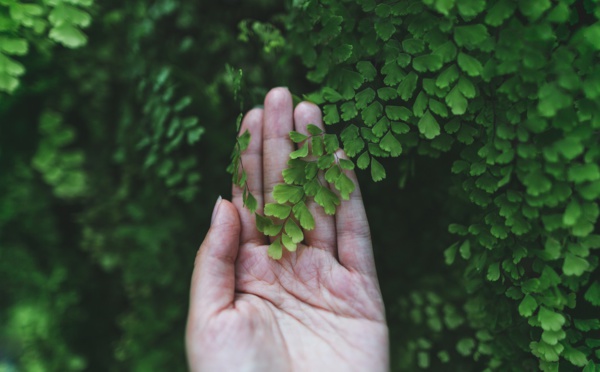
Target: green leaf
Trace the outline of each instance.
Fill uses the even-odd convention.
[[[407,76],[403,78],[398,87],[398,93],[402,100],[407,101],[412,97],[417,85],[418,79],[418,75],[411,71]]]
[[[563,264],[563,274],[571,276],[580,276],[590,267],[590,263],[584,258],[578,257],[568,252],[565,256],[565,260]]]
[[[459,47],[465,46],[470,48],[475,47],[479,45],[486,40],[489,36],[487,29],[484,25],[480,24],[473,24],[475,25],[460,26],[454,27],[454,39]]]
[[[371,158],[371,174],[373,181],[377,182],[382,180],[386,178],[386,173],[384,168],[375,158]]]
[[[383,137],[379,144],[382,149],[390,153],[390,155],[394,157],[399,156],[402,152],[402,146],[400,143],[392,133],[391,130]]]
[[[590,360],[583,370],[581,371],[584,372],[596,372],[597,370],[594,362]]]
[[[432,53],[441,57],[443,63],[448,63],[453,61],[456,59],[457,49],[455,45],[452,41],[447,41],[447,42],[443,44],[436,48]]]
[[[350,160],[346,159],[339,159],[339,164],[342,169],[349,170],[353,170],[355,167],[354,163]]]
[[[545,84],[539,89],[538,98],[539,96],[538,109],[541,116],[546,117],[552,117],[556,115],[557,111],[563,108],[570,107],[572,104],[572,97],[561,89],[555,84]]]
[[[348,121],[352,119],[358,115],[358,111],[353,101],[349,101],[344,103],[340,106],[340,108],[342,112],[341,117],[344,121]]]
[[[372,133],[379,138],[383,136],[388,130],[390,126],[390,122],[388,118],[384,116],[380,119],[372,129]]]
[[[273,203],[267,203],[265,206],[264,211],[265,215],[270,216],[276,217],[280,219],[284,219],[288,217],[291,211],[291,207],[292,206]]]
[[[459,341],[456,346],[456,351],[457,349],[458,353],[464,356],[468,356],[472,354],[475,346],[475,341],[471,338],[464,338],[460,340]]]
[[[405,123],[401,122],[397,122],[393,121],[395,122],[391,122],[391,128],[394,133],[399,134],[406,134],[410,132],[410,127]]]
[[[544,251],[546,255],[548,260],[555,260],[559,258],[560,258],[562,248],[558,240],[552,238],[548,238],[545,244]]]
[[[292,252],[296,251],[297,247],[297,244],[293,242],[292,238],[287,234],[286,235],[285,233],[281,235],[281,240],[283,244],[283,245],[288,251]]]
[[[326,173],[325,171],[325,180],[330,183],[334,183],[341,174],[341,170],[340,168],[336,166],[332,166]]]
[[[488,10],[485,19],[485,23],[495,27],[500,25],[514,13],[515,3],[508,0],[499,0]]]
[[[368,105],[368,104],[372,102],[375,97],[376,94],[374,90],[370,88],[367,88],[360,92],[355,95],[356,107],[357,109],[361,110],[365,109]]]
[[[300,202],[292,208],[295,217],[298,221],[303,229],[308,230],[312,230],[315,226],[315,222],[313,217],[310,211],[304,202]]]
[[[362,111],[362,118],[366,125],[373,126],[377,121],[381,115],[383,110],[383,106],[378,101],[374,101],[376,102],[371,103],[367,108]]]
[[[278,235],[281,230],[282,225],[278,224],[274,224],[270,219],[259,214],[255,213],[256,224],[258,231],[268,236],[274,236]]]
[[[333,215],[335,214],[336,208],[340,203],[339,198],[330,190],[326,187],[320,187],[314,198],[315,202],[321,206],[324,210],[326,214]]]
[[[597,164],[589,163],[585,164],[576,164],[571,166],[568,171],[568,180],[577,183],[582,183],[586,181],[595,181],[600,179],[600,169]]]
[[[307,141],[304,145],[297,150],[294,151],[289,155],[291,159],[294,159],[306,157],[308,154],[309,149],[308,144],[308,142]]]
[[[570,203],[567,206],[565,211],[563,215],[563,224],[566,226],[572,226],[576,224],[580,217],[582,213],[581,207],[576,199],[572,199]]]
[[[596,50],[600,50],[600,23],[596,23],[586,28],[583,34],[585,39],[589,44],[590,46]]]
[[[391,120],[400,120],[407,121],[412,117],[412,113],[408,108],[400,106],[386,106],[385,110],[386,114],[387,117]]]
[[[284,229],[285,231],[289,236],[294,243],[300,243],[304,239],[304,235],[302,231],[299,226],[295,223],[293,219],[288,219],[285,224]]]
[[[448,111],[446,105],[445,105],[438,101],[430,98],[429,103],[429,107],[432,112],[442,117],[448,117]]]
[[[529,294],[527,294],[523,299],[520,304],[518,308],[519,314],[524,317],[528,317],[532,316],[534,311],[537,309],[538,304],[534,297]]]
[[[442,59],[439,55],[433,54],[426,54],[428,55],[423,55],[413,58],[413,67],[416,71],[421,72],[425,72],[429,71],[433,72],[438,70],[443,67],[443,63]]]
[[[291,140],[295,143],[298,143],[304,141],[308,138],[308,136],[295,131],[291,131],[289,135]]]
[[[596,281],[588,288],[584,295],[584,298],[593,305],[596,306],[600,306],[600,282]]]
[[[247,129],[244,133],[237,138],[237,142],[239,146],[240,153],[244,151],[248,148],[251,138],[250,132]]]
[[[500,267],[498,262],[492,264],[488,267],[487,278],[490,281],[497,281],[500,277]]]
[[[353,46],[349,44],[342,44],[334,49],[332,53],[332,56],[335,63],[340,63],[345,61],[349,59],[352,54]]]
[[[600,329],[600,319],[595,318],[593,319],[585,319],[587,320],[579,319],[574,319],[574,324],[577,329],[582,331],[587,332],[591,330],[595,330]]]
[[[578,138],[568,137],[563,139],[556,142],[555,145],[556,149],[568,160],[572,160],[583,153],[585,149],[584,145],[581,142]]]
[[[471,81],[471,80],[464,76],[461,76],[458,82],[457,87],[462,94],[467,98],[475,98],[476,94],[476,92],[475,87]]]
[[[390,20],[381,20],[375,23],[375,29],[378,37],[385,41],[389,40],[391,37],[396,31],[396,27],[392,24]]]
[[[334,163],[335,159],[334,154],[328,154],[320,157],[317,162],[318,167],[323,170],[328,168]]]
[[[566,337],[566,333],[563,329],[558,331],[543,331],[541,339],[546,343],[550,345],[554,345],[558,344],[558,342]]]
[[[332,103],[335,103],[341,100],[343,100],[343,96],[335,90],[329,87],[324,87],[322,90],[322,95],[325,100]]]
[[[371,62],[367,61],[361,61],[356,64],[356,67],[358,71],[363,77],[366,81],[373,81],[374,79],[377,75],[377,71]]]
[[[550,8],[552,4],[550,0],[523,0],[518,3],[519,7],[521,11],[524,15],[528,17],[532,20],[538,19],[544,12]]]
[[[312,150],[312,155],[319,157],[323,155],[324,151],[323,137],[321,136],[313,136],[311,140]]]
[[[440,134],[440,126],[428,109],[418,123],[419,132],[424,135],[428,139],[432,139],[436,137]]]
[[[329,154],[332,154],[336,152],[339,148],[339,144],[337,136],[334,134],[325,134],[324,137],[324,142],[325,152]]]
[[[552,186],[551,182],[541,171],[537,170],[537,171],[530,172],[523,178],[523,182],[527,187],[527,193],[534,196],[538,196],[550,190]]]
[[[368,151],[365,151],[357,160],[357,164],[358,168],[363,170],[367,168],[369,166],[370,162],[370,157]]]
[[[277,238],[269,245],[268,252],[268,256],[274,259],[279,260],[282,256],[282,251],[281,239]]]
[[[27,54],[28,50],[28,44],[26,40],[21,38],[14,38],[0,37],[0,51],[10,55],[23,55]]]
[[[417,97],[413,105],[413,114],[417,117],[422,117],[426,110],[428,106],[428,102],[429,100],[427,94],[423,91],[421,91]]]
[[[445,262],[447,265],[451,265],[454,263],[456,255],[458,245],[458,241],[449,247],[444,251]]]
[[[87,43],[87,37],[78,29],[70,23],[66,22],[54,27],[50,31],[49,35],[50,39],[54,40],[60,43],[69,48],[77,48],[82,46]]]
[[[75,7],[62,3],[58,3],[50,13],[48,16],[48,19],[53,25],[58,26],[67,23],[78,26],[85,27],[89,26],[91,22],[91,16],[87,13]]]
[[[397,90],[393,88],[389,87],[382,87],[377,90],[377,94],[380,99],[384,101],[386,101],[394,99],[398,96]]]
[[[355,190],[355,185],[354,183],[346,174],[342,173],[335,181],[334,185],[341,195],[343,200],[349,200],[349,197],[351,193]]]
[[[319,135],[323,133],[323,130],[317,126],[313,124],[309,124],[307,127],[307,131],[311,134],[309,135],[315,136]]]
[[[339,113],[337,107],[337,105],[333,104],[329,104],[331,105],[324,105],[323,110],[324,113],[323,120],[327,125],[330,125],[338,123],[340,119]]]
[[[288,164],[288,168],[284,169],[282,173],[285,183],[292,185],[294,184],[299,185],[304,184],[306,179],[313,178],[308,173],[308,168],[309,164],[315,164],[313,163],[308,163],[302,160],[298,159],[290,159],[287,164]]]
[[[445,88],[449,87],[452,83],[458,79],[459,75],[459,71],[456,65],[453,64],[442,72],[438,76],[436,80],[436,85],[440,88]]]
[[[568,361],[572,364],[579,367],[585,367],[588,362],[588,360],[583,352],[571,347],[566,347],[562,354],[561,355]]]
[[[413,55],[418,54],[424,51],[425,47],[425,44],[423,40],[413,38],[409,38],[402,41],[402,47],[405,52]]]
[[[287,202],[296,203],[301,199],[304,194],[302,187],[295,186],[284,184],[279,184],[274,187],[273,192],[273,197],[278,203],[283,204]]]
[[[460,52],[457,59],[458,65],[467,75],[475,77],[481,75],[483,68],[482,64],[475,58],[464,53]]]
[[[315,196],[318,191],[320,187],[320,185],[319,181],[316,177],[304,184],[302,188],[307,196]]]
[[[560,331],[565,323],[565,319],[563,315],[555,312],[549,309],[545,306],[541,306],[538,315],[538,320],[540,323],[543,330],[548,331]]]
[[[257,201],[255,197],[249,192],[247,192],[243,201],[244,206],[252,213],[256,212],[257,206]]]
[[[466,17],[473,17],[477,15],[483,11],[486,7],[486,0],[457,0],[457,7],[461,16]]]

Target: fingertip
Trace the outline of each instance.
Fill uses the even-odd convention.
[[[323,130],[325,129],[323,123],[322,118],[322,114],[320,108],[316,105],[307,101],[304,101],[297,105],[294,111],[294,120],[296,124],[296,129],[301,132],[307,133],[307,126],[311,124],[315,125]]]
[[[214,230],[219,230],[228,229],[234,231],[240,230],[240,219],[239,214],[236,207],[229,201],[224,199],[221,199],[218,206],[216,206],[215,216],[213,218],[209,232],[209,234]]]
[[[292,97],[290,92],[287,88],[283,87],[277,87],[270,90],[267,94],[265,98],[264,105],[265,108],[273,107],[277,107],[285,105],[292,105]]]

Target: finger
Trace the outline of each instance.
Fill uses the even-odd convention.
[[[265,203],[272,203],[274,200],[272,196],[272,192],[275,185],[283,183],[282,171],[287,167],[287,162],[290,154],[294,148],[293,144],[289,138],[289,132],[293,130],[293,108],[292,97],[288,89],[284,88],[274,88],[267,95],[265,99],[264,108],[263,147],[263,194]]]
[[[235,288],[235,263],[239,247],[241,225],[237,209],[232,203],[219,198],[215,207],[213,219],[211,226],[200,248],[195,261],[194,271],[192,277],[189,319],[199,316],[201,317],[213,314],[227,308],[233,304]]]
[[[347,268],[370,276],[376,279],[376,273],[370,231],[358,182],[355,172],[351,170],[345,170],[346,174],[354,183],[356,188],[350,195],[350,200],[342,200],[340,205],[337,210],[336,215],[337,245],[338,257],[341,264]],[[348,159],[343,150],[339,150],[337,153],[338,158]]]
[[[247,129],[251,136],[250,142],[247,149],[241,154],[241,160],[243,168],[247,175],[247,184],[250,192],[257,200],[257,212],[262,213],[264,204],[263,193],[263,150],[262,146],[263,124],[263,110],[259,109],[253,109],[246,114],[242,122],[239,134],[243,134]],[[244,245],[249,243],[253,243],[258,245],[265,244],[266,240],[263,234],[256,229],[255,216],[243,204],[243,189],[234,184],[232,193],[233,197],[232,200],[239,212],[241,223],[241,229],[240,244]]]
[[[315,220],[315,229],[304,232],[305,242],[307,245],[324,249],[335,255],[336,245],[336,236],[335,217],[326,214],[321,206],[315,203],[311,197],[307,205]],[[302,102],[294,109],[294,116],[295,130],[301,133],[309,135],[307,128],[309,124],[313,124],[325,131],[322,119],[321,111],[318,106],[308,102]],[[321,172],[319,172],[319,177],[323,185],[327,184]],[[316,160],[316,157],[311,155],[308,160]]]

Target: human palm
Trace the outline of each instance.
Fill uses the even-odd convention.
[[[383,371],[388,367],[388,332],[373,260],[368,224],[358,187],[349,200],[341,203],[335,217],[326,215],[318,205],[308,203],[315,220],[315,229],[304,233],[305,239],[295,252],[285,252],[278,262],[266,256],[269,239],[256,230],[254,217],[242,204],[242,191],[234,186],[232,203],[220,199],[215,207],[211,228],[199,251],[192,281],[190,309],[186,339],[189,363],[192,370],[211,371]],[[265,203],[273,202],[271,194],[274,186],[283,181],[281,173],[294,146],[287,136],[290,130],[306,133],[307,124],[322,126],[320,110],[314,105],[302,102],[294,110],[290,93],[285,88],[275,88],[266,96],[264,110],[256,109],[249,112],[242,123],[242,131],[249,130],[252,137],[250,145],[243,155],[242,161],[248,174],[248,186],[257,199],[260,213]],[[354,173],[347,174],[357,183]]]

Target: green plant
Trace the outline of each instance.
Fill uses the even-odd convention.
[[[80,30],[89,26],[91,22],[91,16],[86,10],[92,6],[94,0],[39,0],[32,2],[25,2],[17,0],[1,0],[0,5],[0,92],[13,92],[19,85],[19,77],[25,73],[25,66],[14,58],[28,54],[31,44],[45,52],[52,47],[52,42],[57,42],[69,48],[77,48],[86,44],[88,38]],[[43,38],[47,33],[47,39]]]
[[[600,247],[600,235],[595,234],[599,212],[600,182],[600,152],[597,147],[600,124],[600,72],[598,54],[600,50],[600,5],[596,1],[426,0],[392,1],[296,0],[282,19],[286,29],[286,53],[299,56],[308,69],[307,78],[322,87],[304,98],[322,105],[326,125],[344,125],[339,138],[347,155],[356,159],[359,169],[369,169],[374,182],[387,177],[379,158],[417,155],[438,158],[445,152],[456,156],[451,170],[455,175],[453,193],[465,205],[471,205],[472,214],[448,227],[459,238],[444,253],[447,263],[455,265],[464,273],[463,285],[468,295],[463,314],[474,335],[457,342],[458,354],[484,361],[488,368],[523,370],[535,357],[543,371],[582,367],[592,371],[599,355],[597,308],[600,304],[600,282],[596,249]],[[331,214],[339,200],[329,189],[326,198],[319,195],[321,187],[313,184],[318,169],[327,170],[324,177],[345,197],[352,189],[333,156],[339,139],[332,134],[311,133],[313,162],[303,159],[309,155],[307,136],[292,132],[289,137],[295,142],[304,142],[290,157],[289,168],[284,171],[285,183],[275,188],[274,197],[278,204],[265,205],[265,214],[274,220],[257,215],[257,228],[269,236],[281,236],[269,248],[270,257],[281,257],[281,245],[293,251],[302,234],[290,228],[290,210],[303,228],[311,227],[297,206],[311,196]],[[428,367],[428,351],[420,351],[418,365]],[[458,253],[464,261],[455,260]]]

